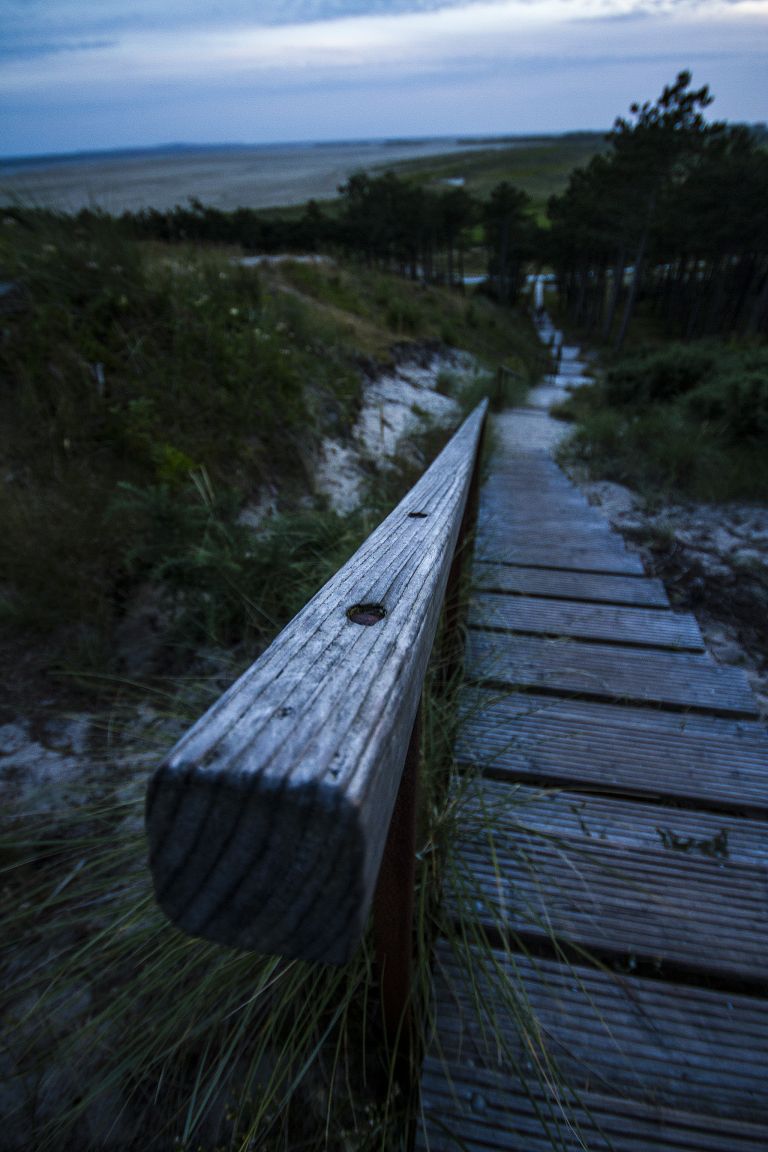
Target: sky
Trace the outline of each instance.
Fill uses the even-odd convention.
[[[529,133],[606,128],[636,100],[655,99],[682,68],[692,71],[695,85],[708,84],[717,99],[709,113],[714,118],[752,122],[768,120],[768,0],[282,0],[1,0],[0,15],[0,153],[4,156],[157,145],[168,142],[270,142]]]

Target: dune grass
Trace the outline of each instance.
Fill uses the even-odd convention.
[[[594,477],[611,479],[637,489],[653,500],[686,497],[707,501],[740,500],[768,501],[768,357],[762,346],[740,346],[710,340],[683,344],[649,345],[607,364],[598,383],[577,390],[552,413],[576,423],[574,435],[562,448],[565,457],[587,463]]]
[[[307,584],[298,584],[280,560],[302,552],[308,564],[316,557],[319,580],[348,552],[364,526],[341,523],[314,490],[314,470],[323,438],[348,439],[360,409],[363,373],[423,345],[464,347],[491,366],[509,355],[535,372],[535,340],[526,323],[492,304],[347,265],[242,268],[231,250],[135,241],[111,218],[96,214],[78,223],[52,213],[16,213],[6,208],[0,236],[0,264],[15,284],[14,308],[5,318],[0,367],[8,384],[0,397],[0,458],[6,479],[0,502],[0,621],[18,634],[45,636],[53,663],[115,672],[116,636],[138,602],[151,598],[174,646],[262,638],[296,610]],[[279,516],[255,536],[252,525],[265,505]]]

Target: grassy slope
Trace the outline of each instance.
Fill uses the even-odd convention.
[[[533,137],[513,146],[462,154],[451,154],[422,161],[406,161],[394,167],[396,172],[421,184],[438,185],[443,180],[460,177],[464,179],[467,191],[484,199],[488,197],[493,187],[504,180],[525,190],[531,196],[539,223],[546,224],[546,205],[549,197],[564,190],[572,169],[586,163],[591,156],[605,147],[604,135],[598,132],[551,137]]]
[[[114,631],[136,594],[151,588],[161,596],[175,644],[267,635],[308,596],[307,556],[324,555],[336,566],[360,531],[321,509],[307,511],[315,455],[323,436],[348,436],[360,405],[360,360],[386,362],[394,344],[442,342],[473,351],[492,367],[503,359],[534,371],[536,352],[531,334],[519,321],[490,304],[350,266],[283,266],[257,271],[233,266],[230,251],[142,244],[127,239],[107,220],[85,230],[49,221],[37,229],[5,227],[0,262],[21,287],[18,310],[5,318],[0,360],[10,387],[0,396],[0,461],[9,479],[0,501],[0,608],[7,624],[42,633],[65,630],[69,661],[99,667],[111,664]],[[240,509],[275,490],[283,516],[258,543],[238,521]],[[285,569],[285,556],[298,566],[302,579]],[[318,563],[317,578],[328,574],[328,564]]]
[[[706,501],[741,500],[765,502],[768,496],[768,352],[758,344],[741,346],[710,339],[685,344],[656,340],[647,343],[638,339],[622,357],[604,356],[605,367],[597,384],[576,391],[559,409],[558,414],[577,423],[574,438],[564,447],[565,456],[587,462],[593,477],[616,480],[638,490],[656,502],[689,498]]]

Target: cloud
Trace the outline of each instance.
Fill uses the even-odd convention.
[[[0,72],[0,92],[7,124],[15,120],[16,152],[31,150],[59,124],[58,140],[93,141],[95,129],[104,145],[161,139],[300,139],[362,135],[519,131],[606,125],[634,99],[653,98],[678,70],[693,67],[696,83],[709,82],[718,97],[717,113],[753,119],[768,96],[764,59],[768,24],[768,0],[386,0],[285,0],[283,4],[240,0],[222,6],[210,0],[167,0],[165,7],[149,0],[103,0],[98,7],[88,0],[4,0],[3,13],[20,14]]]
[[[534,56],[574,54],[584,61],[613,52],[632,55],[679,50],[690,56],[715,49],[721,52],[738,43],[739,51],[760,50],[753,26],[757,0],[558,0],[494,0],[458,5],[416,5],[411,1],[407,12],[377,14],[367,2],[365,13],[293,23],[260,24],[249,21],[201,26],[133,28],[100,45],[69,41],[65,59],[50,58],[7,64],[0,90],[26,92],[40,85],[84,89],[120,78],[121,83],[138,83],[161,79],[189,83],[246,76],[278,85],[333,78],[422,75],[458,67],[469,57],[477,68]],[[303,0],[296,5],[306,17],[311,10],[326,13],[336,6],[329,0],[313,4]],[[623,21],[643,17],[627,37]]]
[[[5,57],[25,58],[72,51],[80,43],[85,45],[123,38],[130,41],[144,34],[182,38],[207,33],[212,28],[223,32],[244,28],[274,29],[344,25],[349,22],[403,21],[406,28],[412,18],[426,17],[440,23],[445,13],[496,9],[501,19],[527,23],[622,21],[680,16],[688,11],[698,18],[729,8],[754,15],[768,13],[768,0],[558,0],[485,0],[484,4],[463,0],[225,0],[165,0],[101,0],[97,5],[91,0],[5,0],[0,11],[0,39]]]
[[[70,51],[81,41],[84,45],[147,31],[173,33],[214,26],[220,28],[248,25],[268,28],[322,22],[373,15],[416,13],[466,5],[467,0],[229,0],[225,3],[213,3],[209,0],[131,0],[101,0],[96,4],[91,0],[4,0],[0,14],[1,56],[23,58]]]
[[[49,41],[43,40],[35,40],[27,41],[22,38],[12,44],[7,41],[0,43],[0,60],[24,60],[68,53],[77,53],[100,50],[117,46],[117,39],[61,39]]]

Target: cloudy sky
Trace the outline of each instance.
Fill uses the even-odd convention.
[[[697,84],[708,83],[717,98],[711,115],[734,120],[768,120],[768,0],[282,0],[3,0],[0,9],[0,154],[9,155],[180,142],[256,142],[544,131],[606,127],[636,99],[654,98],[679,70],[689,67]]]

